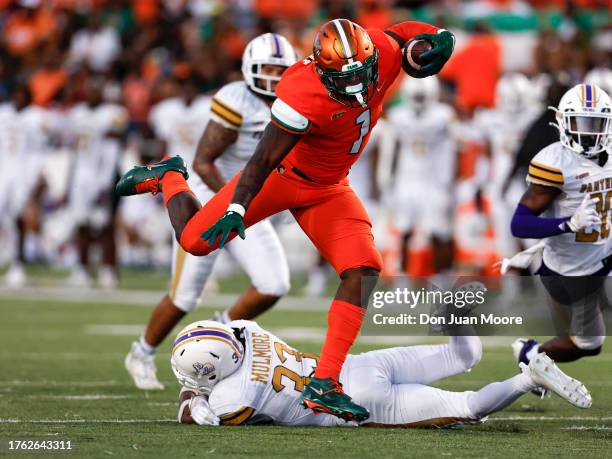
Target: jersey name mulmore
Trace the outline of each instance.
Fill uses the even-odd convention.
[[[517,316],[496,316],[493,314],[482,314],[471,316],[459,316],[451,313],[448,317],[438,316],[426,314],[412,314],[402,313],[397,315],[386,316],[382,314],[374,314],[372,320],[375,325],[523,325],[523,317]]]

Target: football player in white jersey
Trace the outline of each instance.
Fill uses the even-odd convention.
[[[13,261],[4,280],[10,286],[22,286],[26,280],[24,268],[25,254],[26,221],[24,217],[24,212],[40,183],[45,153],[48,151],[50,114],[47,109],[30,104],[30,91],[24,86],[19,86],[13,91],[12,102],[3,104],[0,108],[0,220],[5,219],[15,230],[17,243]]]
[[[508,260],[504,260],[502,271],[509,266],[525,268],[539,251],[542,255],[542,262],[538,271],[554,308],[561,317],[564,327],[559,336],[542,344],[532,340],[518,339],[513,346],[515,354],[521,362],[526,362],[542,351],[558,362],[572,361],[582,357],[596,355],[600,352],[605,336],[605,326],[601,309],[606,303],[603,287],[605,278],[612,269],[610,234],[610,207],[612,200],[612,163],[606,151],[611,139],[612,100],[598,85],[579,84],[565,93],[555,111],[560,140],[539,152],[530,163],[527,179],[529,186],[518,205],[512,220],[512,234],[517,237],[543,239],[540,243]]]
[[[128,117],[126,109],[117,103],[105,101],[105,92],[108,83],[103,77],[93,77],[88,83],[86,101],[73,107],[68,114],[75,156],[68,199],[72,218],[76,226],[75,240],[79,256],[79,261],[69,280],[70,284],[78,286],[89,286],[93,283],[90,272],[89,253],[92,244],[99,243],[102,253],[102,263],[98,275],[100,286],[113,289],[117,284],[117,267],[114,224],[114,213],[116,206],[113,190],[113,185],[116,180],[123,135],[127,126]]]
[[[402,270],[407,264],[407,252],[412,237],[418,228],[432,241],[434,249],[434,263],[436,272],[441,272],[450,268],[452,261],[451,222],[452,187],[456,170],[456,144],[451,132],[451,126],[456,117],[454,109],[450,106],[439,101],[440,93],[439,84],[436,78],[414,79],[406,77],[401,87],[404,103],[389,110],[388,119],[398,143],[398,155],[393,188],[393,205],[394,223],[402,234],[401,242]]]
[[[270,118],[270,108],[275,98],[275,87],[285,69],[297,62],[296,52],[286,38],[276,34],[264,34],[253,39],[244,50],[242,71],[245,80],[226,84],[211,98],[196,99],[191,113],[184,101],[173,100],[161,103],[176,107],[168,112],[169,120],[162,121],[172,154],[176,153],[171,142],[179,142],[179,138],[170,133],[180,121],[181,113],[206,128],[199,141],[192,137],[192,148],[196,153],[193,163],[194,174],[190,174],[189,183],[200,202],[205,203],[229,180],[242,169],[252,155]],[[174,240],[173,280],[171,290],[158,305],[152,314],[144,334],[133,345],[124,363],[138,388],[145,389],[163,389],[163,385],[157,380],[154,359],[155,350],[181,318],[196,307],[219,251],[202,258],[186,253]],[[249,276],[252,285],[230,309],[217,318],[222,322],[238,319],[250,319],[270,308],[289,290],[289,270],[285,254],[278,237],[270,221],[265,220],[248,229],[248,242],[241,239],[235,239],[226,247]],[[158,117],[164,106],[154,109],[153,117]]]
[[[345,421],[328,414],[316,414],[300,405],[301,393],[317,364],[317,355],[300,352],[254,322],[241,320],[222,325],[211,321],[194,322],[181,330],[174,341],[171,357],[172,369],[182,387],[179,398],[178,422],[205,425],[233,425],[267,423],[295,426],[335,426],[348,425]],[[567,376],[544,354],[540,354],[528,365],[521,365],[521,373],[504,381],[490,384],[477,391],[453,392],[431,387],[432,383],[447,377],[468,371],[480,360],[482,348],[479,336],[449,337],[449,344],[412,346],[378,350],[358,355],[348,355],[339,378],[347,394],[369,410],[371,416],[362,426],[384,425],[414,427],[439,427],[465,423],[479,423],[493,412],[501,410],[537,386],[543,386],[558,394],[576,407],[587,408],[591,406],[591,396],[583,384]]]
[[[484,190],[493,204],[492,220],[494,228],[497,252],[504,257],[512,256],[518,250],[517,240],[513,238],[510,232],[510,222],[514,205],[520,197],[525,188],[522,183],[510,188],[506,194],[503,190],[514,163],[515,156],[526,131],[537,115],[531,99],[533,95],[532,86],[526,76],[518,73],[510,73],[501,77],[496,86],[496,108],[477,111],[474,122],[483,135],[487,148],[489,159],[489,172]]]

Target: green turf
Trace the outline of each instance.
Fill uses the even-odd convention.
[[[494,416],[485,425],[448,430],[294,428],[268,427],[206,428],[174,424],[177,386],[166,363],[169,356],[169,342],[160,347],[158,361],[160,377],[167,386],[166,391],[146,393],[133,389],[122,362],[133,336],[97,334],[92,326],[109,325],[139,326],[145,323],[151,308],[140,306],[0,300],[0,439],[29,437],[74,440],[76,457],[239,457],[377,457],[571,457],[609,457],[612,437],[612,383],[610,371],[612,352],[563,366],[567,372],[583,380],[591,389],[595,405],[589,410],[578,410],[556,397],[541,401],[531,395],[525,396],[507,410]],[[485,383],[513,375],[516,367],[507,348],[486,349],[483,360],[471,373],[446,380],[439,386],[455,390],[477,389]],[[267,313],[259,322],[265,327],[325,327],[324,312],[278,310]],[[288,342],[306,351],[318,351],[319,343],[297,342],[286,336]],[[198,310],[188,320],[208,317],[212,310]],[[367,346],[357,345],[355,351],[368,350]],[[129,421],[123,424],[104,422],[110,420]],[[495,420],[516,417],[522,420]]]

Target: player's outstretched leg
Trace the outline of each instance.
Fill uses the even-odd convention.
[[[115,192],[120,196],[128,196],[138,194],[163,192],[165,204],[168,209],[168,213],[177,238],[179,239],[186,224],[201,207],[200,203],[194,195],[186,181],[189,176],[184,162],[180,156],[170,157],[152,165],[142,166],[136,166],[122,176],[116,185]]]
[[[367,409],[353,402],[351,398],[345,394],[340,383],[338,382],[341,369],[349,350],[359,333],[367,305],[361,303],[367,300],[370,291],[374,288],[378,274],[378,270],[366,266],[345,270],[341,275],[341,284],[328,313],[328,331],[314,376],[304,390],[302,396],[302,404],[316,412],[323,412],[335,415],[346,420],[363,421],[370,417]],[[362,293],[362,287],[369,291]],[[367,280],[362,285],[363,278]]]

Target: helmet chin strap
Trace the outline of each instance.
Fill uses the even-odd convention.
[[[362,107],[366,107],[367,105],[364,100],[363,95],[360,93],[356,94],[355,95],[355,96],[358,102]]]

